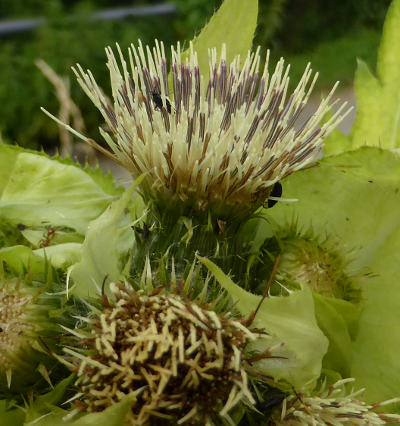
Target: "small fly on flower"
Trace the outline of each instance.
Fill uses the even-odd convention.
[[[164,106],[163,101],[160,94],[156,91],[153,91],[152,94],[152,99],[157,108],[162,109]],[[166,103],[166,109],[169,114],[171,113],[171,105],[170,101],[166,98],[165,105]]]

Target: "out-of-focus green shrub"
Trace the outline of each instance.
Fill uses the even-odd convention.
[[[380,32],[388,8],[391,0],[344,0],[340,1],[334,0],[285,0],[285,8],[279,29],[276,33],[274,39],[275,46],[284,50],[298,53],[313,48],[322,42],[336,38],[363,28],[375,29]],[[261,3],[270,3],[274,0],[261,1]]]
[[[84,67],[92,69],[100,81],[107,82],[107,70],[104,63],[105,59],[104,47],[118,41],[123,49],[140,37],[145,42],[150,42],[156,34],[168,42],[172,40],[170,27],[165,24],[165,17],[149,17],[137,19],[126,19],[122,21],[94,21],[89,18],[93,10],[89,3],[82,3],[67,14],[61,2],[51,2],[45,25],[32,32],[3,39],[0,48],[0,128],[5,139],[32,148],[47,147],[57,141],[57,126],[48,119],[40,110],[41,105],[53,112],[57,112],[59,107],[53,88],[34,63],[36,59],[43,58],[58,74],[70,76],[72,97],[81,108],[88,130],[92,136],[96,135],[99,120],[88,100],[76,83],[70,68],[78,62]]]

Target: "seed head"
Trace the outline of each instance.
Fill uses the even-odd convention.
[[[119,284],[111,287],[116,302],[106,304],[101,314],[89,322],[91,332],[80,342],[87,350],[86,354],[79,350],[64,349],[70,354],[78,376],[77,385],[82,396],[77,406],[85,411],[101,411],[141,388],[142,390],[132,404],[128,424],[134,425],[159,424],[199,424],[213,424],[213,418],[217,415],[227,416],[229,411],[240,402],[254,402],[247,386],[247,375],[243,366],[242,351],[248,341],[253,340],[256,336],[239,322],[201,307],[183,296],[169,294],[159,288],[149,296],[137,293],[129,287]]]
[[[294,92],[288,96],[289,68],[281,58],[271,75],[269,71],[268,56],[261,74],[259,49],[243,58],[236,56],[231,63],[227,62],[224,45],[219,56],[216,49],[209,50],[209,69],[200,69],[196,53],[191,44],[189,55],[183,56],[179,45],[172,49],[171,79],[169,80],[167,62],[163,44],[156,41],[153,50],[140,44],[129,48],[129,66],[117,45],[120,64],[110,47],[106,49],[111,80],[112,98],[111,103],[99,87],[90,71],[85,72],[79,65],[74,70],[83,89],[103,115],[108,131],[99,129],[111,149],[110,157],[128,169],[135,178],[145,173],[146,177],[142,186],[144,196],[166,206],[179,202],[202,211],[208,210],[216,214],[237,213],[251,211],[263,204],[275,183],[294,172],[313,163],[319,156],[323,139],[330,133],[342,118],[344,103],[326,124],[320,125],[321,120],[332,105],[330,101],[336,86],[311,116],[306,116],[305,109],[316,79],[308,65]],[[78,135],[93,145],[94,141]]]

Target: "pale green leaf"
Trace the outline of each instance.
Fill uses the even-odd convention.
[[[292,292],[288,297],[270,297],[265,299],[258,312],[253,323],[253,327],[265,329],[266,333],[272,334],[272,339],[261,339],[250,345],[249,349],[262,351],[273,345],[283,343],[283,347],[272,354],[285,357],[284,359],[265,359],[253,364],[253,368],[263,374],[270,375],[277,380],[284,380],[294,386],[296,390],[303,391],[312,389],[321,372],[322,360],[327,351],[328,345],[328,340],[318,327],[314,313],[314,304],[311,292],[306,286],[303,290]],[[259,303],[261,296],[252,294],[237,285],[218,267],[208,259],[199,257],[200,261],[212,272],[219,283],[233,299],[235,306],[243,316],[247,317],[252,313]]]
[[[72,373],[71,375],[57,383],[53,389],[49,392],[45,394],[39,395],[29,407],[27,411],[27,417],[30,418],[37,416],[40,414],[47,413],[49,407],[57,404],[62,401],[67,390],[74,380],[74,376]]]
[[[34,254],[39,256],[44,259],[47,259],[53,267],[63,269],[67,269],[68,267],[77,263],[81,260],[81,256],[82,244],[78,243],[64,243],[51,246],[44,248],[37,249],[33,251]]]
[[[57,229],[49,238],[48,233],[48,229],[44,228],[40,229],[24,228],[26,229],[20,231],[22,236],[35,248],[40,248],[46,245],[46,240],[48,240],[48,246],[53,246],[58,244],[73,243],[82,243],[84,238],[82,235],[76,232],[64,231]]]
[[[365,147],[354,151],[323,159],[319,167],[296,173],[282,181],[284,197],[300,199],[297,203],[279,203],[272,209],[265,212],[266,216],[273,219],[272,223],[286,224],[296,218],[300,227],[308,230],[311,225],[315,234],[323,236],[331,235],[341,240],[341,246],[336,247],[347,255],[351,249],[355,249],[355,259],[350,266],[356,270],[364,268],[372,274],[361,279],[363,305],[357,337],[352,346],[351,376],[355,377],[359,386],[366,387],[366,396],[369,401],[374,402],[398,396],[400,387],[400,363],[399,359],[400,347],[400,288],[399,284],[400,264],[397,259],[400,249],[400,155],[379,148]],[[352,321],[351,315],[342,310],[342,314]]]
[[[78,169],[83,170],[104,190],[104,192],[111,194],[119,194],[123,192],[123,186],[117,187],[116,186],[114,178],[110,172],[104,174],[98,166],[92,167],[86,164],[84,168],[70,158],[69,157],[63,158],[57,155],[51,157],[41,150],[40,152],[23,148],[17,145],[0,145],[0,194],[1,194],[10,177],[10,174],[14,166],[15,161],[18,155],[22,153],[28,153],[57,162],[61,164],[72,166]]]
[[[122,401],[111,406],[103,411],[89,414],[85,414],[77,418],[69,419],[68,418],[69,411],[54,407],[49,404],[47,406],[47,412],[39,416],[39,415],[28,423],[23,424],[26,426],[53,426],[57,425],[74,426],[126,426],[126,417],[132,406],[132,402],[136,396],[136,392],[126,396]]]
[[[85,172],[76,166],[62,164],[58,161],[52,160],[43,156],[26,152],[21,152],[16,156],[12,170],[8,170],[8,178],[7,183],[3,174],[3,191],[0,198],[0,218],[4,218],[16,224],[22,223],[27,226],[37,226],[68,227],[84,234],[88,223],[100,215],[115,197],[115,193],[110,195]]]
[[[216,47],[219,51],[223,43],[226,45],[227,59],[228,64],[236,55],[240,55],[243,61],[247,56],[248,51],[251,50],[255,31],[257,24],[258,4],[258,0],[225,0],[206,26],[202,30],[198,36],[193,39],[193,46],[198,56],[199,68],[206,81],[208,80],[209,64],[208,49]],[[183,58],[188,54],[188,50],[183,54]]]
[[[314,303],[317,322],[320,328],[329,340],[329,344],[328,351],[323,360],[323,367],[340,373],[342,377],[348,377],[350,373],[351,355],[351,337],[344,318],[341,315],[330,302],[333,298],[329,299],[318,294],[314,294]]]
[[[85,415],[75,421],[71,422],[71,426],[124,426],[127,424],[125,419],[126,419],[128,413],[131,409],[132,403],[136,395],[129,395],[122,400],[122,401],[118,403],[113,405],[102,412],[97,413],[93,413]]]
[[[0,249],[0,260],[6,263],[8,267],[13,272],[17,275],[23,275],[28,271],[32,274],[36,275],[37,274],[42,275],[45,270],[45,260],[40,256],[32,251],[29,247],[19,245],[17,246],[8,247]]]
[[[351,136],[353,140],[353,148],[365,145],[378,146],[391,149],[400,147],[400,43],[400,0],[394,0],[391,5],[385,21],[381,43],[378,53],[376,77],[372,75],[367,66],[364,62],[359,60],[355,78],[355,90],[358,110]]]
[[[9,146],[5,145],[1,145],[0,148],[0,194],[2,193],[5,187],[8,182],[16,160],[19,153],[19,151]]]
[[[325,139],[324,144],[323,155],[326,156],[337,154],[352,149],[352,143],[350,138],[336,129]]]
[[[133,246],[134,234],[130,226],[132,221],[132,217],[128,208],[130,202],[133,194],[142,179],[140,177],[122,196],[119,200],[114,201],[101,216],[89,224],[87,233],[82,248],[82,260],[71,268],[71,275],[74,285],[72,293],[84,297],[96,297],[104,279],[107,277],[108,282],[115,281],[121,278],[122,267],[120,264],[121,251]]]

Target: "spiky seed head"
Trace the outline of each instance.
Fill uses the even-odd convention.
[[[49,321],[48,311],[57,307],[49,297],[42,297],[42,290],[20,279],[2,279],[0,281],[0,393],[16,392],[25,391],[44,373],[42,368],[37,369],[42,362],[42,367],[52,359],[46,352],[40,340],[44,339],[55,332],[54,323]]]
[[[90,71],[85,72],[79,65],[74,70],[83,89],[102,114],[107,126],[107,131],[100,130],[112,151],[111,157],[128,169],[135,178],[145,173],[146,177],[142,185],[144,195],[165,207],[179,204],[221,216],[252,211],[264,203],[275,183],[294,172],[311,164],[319,157],[323,140],[342,119],[343,104],[330,120],[321,126],[321,120],[332,105],[331,99],[336,85],[311,116],[306,115],[307,103],[317,77],[308,66],[293,93],[288,94],[289,68],[281,58],[271,75],[267,58],[261,73],[259,49],[243,58],[237,56],[228,63],[224,45],[219,53],[214,49],[209,50],[209,69],[200,69],[192,44],[188,55],[183,55],[180,46],[172,47],[171,86],[163,43],[156,41],[154,49],[140,44],[129,49],[129,65],[125,60],[118,45],[119,64],[110,47],[106,49],[111,81],[112,101],[106,97]],[[78,134],[83,139],[92,143],[95,141]]]
[[[83,395],[78,402],[79,409],[91,412],[101,411],[138,390],[143,389],[133,402],[128,424],[135,425],[159,424],[213,424],[213,417],[220,415],[227,416],[229,411],[241,402],[253,403],[253,399],[247,386],[247,375],[243,366],[242,351],[249,340],[257,337],[238,321],[206,309],[185,297],[169,293],[159,288],[150,295],[139,294],[128,285],[114,284],[110,286],[116,302],[106,303],[101,314],[90,321],[88,334],[78,342],[84,350],[65,348],[78,376],[77,383],[79,394]]]
[[[325,425],[348,426],[363,426],[367,425],[371,426],[384,425],[392,423],[398,424],[400,420],[400,415],[374,411],[390,403],[400,402],[400,398],[371,405],[364,402],[361,397],[364,391],[363,389],[356,391],[352,390],[348,391],[345,385],[350,382],[354,382],[354,379],[348,378],[337,382],[329,387],[322,385],[321,389],[313,396],[303,395],[291,395],[284,400],[281,413],[276,413],[275,419],[268,424],[276,426],[304,426]]]
[[[305,232],[301,232],[292,227],[284,236],[279,237],[281,253],[277,274],[279,278],[308,284],[312,289],[323,296],[338,298],[356,303],[361,300],[361,291],[360,282],[362,275],[359,271],[350,268],[351,261],[355,258],[355,252],[345,246],[336,238],[329,235],[322,239],[311,230]]]

